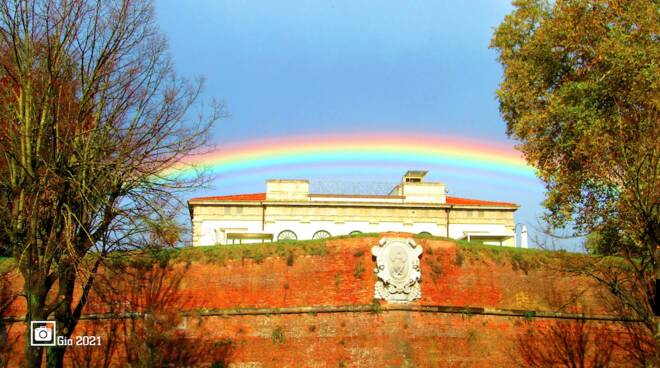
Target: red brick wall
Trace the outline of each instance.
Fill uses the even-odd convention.
[[[510,367],[516,354],[516,338],[530,326],[543,326],[552,323],[554,319],[460,313],[387,310],[388,305],[381,301],[381,310],[331,313],[322,312],[329,307],[364,307],[373,305],[374,265],[370,250],[380,236],[329,240],[326,255],[299,255],[292,261],[280,256],[268,257],[258,262],[252,259],[226,260],[221,264],[194,262],[188,265],[178,264],[175,269],[183,274],[176,298],[188,313],[181,333],[213,339],[228,339],[232,341],[230,360],[235,367],[375,367]],[[530,262],[523,267],[506,252],[501,255],[484,252],[464,252],[452,243],[438,240],[416,239],[425,251],[421,256],[422,276],[422,298],[410,304],[417,306],[475,307],[502,310],[520,309],[551,312],[574,295],[581,294],[577,304],[591,313],[606,314],[604,307],[597,302],[592,291],[583,292],[592,287],[587,280],[566,277],[556,272],[550,259],[547,264]],[[282,314],[277,308],[318,307],[315,313]],[[209,312],[229,309],[238,314],[224,317],[203,315]],[[253,308],[269,308],[266,312],[242,316],[238,308],[248,312]],[[80,332],[94,324],[107,325],[108,321],[82,321]],[[23,302],[19,301],[11,308],[14,315],[22,315]],[[20,335],[23,330],[22,324],[14,324],[11,335]],[[87,313],[106,311],[98,304],[88,309]],[[597,322],[603,325],[618,328],[613,322]],[[114,361],[121,365],[121,352]]]

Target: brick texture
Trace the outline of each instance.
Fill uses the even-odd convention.
[[[220,263],[198,262],[176,264],[174,270],[183,276],[176,290],[175,304],[180,300],[178,312],[188,312],[188,316],[180,320],[179,330],[193,337],[231,341],[230,367],[511,367],[517,359],[517,337],[530,327],[546,328],[554,319],[457,313],[381,310],[332,313],[323,312],[322,307],[386,305],[383,301],[375,303],[373,296],[375,262],[370,251],[382,236],[412,236],[408,234],[385,234],[377,237],[332,239],[327,242],[327,255],[298,255],[293,260],[280,256],[267,257],[258,261],[251,259],[227,260]],[[465,252],[451,242],[429,239],[415,239],[425,249],[421,257],[422,275],[422,298],[411,304],[421,306],[475,307],[481,308],[554,312],[569,300],[574,299],[573,309],[594,314],[607,315],[607,309],[598,303],[594,286],[588,280],[567,277],[554,270],[552,261],[521,264],[510,256],[494,256],[488,252]],[[208,316],[199,311],[268,308],[271,312],[252,315]],[[94,327],[103,335],[107,335],[111,321],[83,320],[78,329],[81,333]],[[17,357],[22,348],[21,341],[25,326],[18,322],[10,324],[10,335],[15,338]],[[281,314],[277,308],[319,307],[322,312]],[[24,313],[25,303],[19,299],[10,309],[10,315],[20,316]],[[93,302],[85,313],[108,312],[101,302]],[[592,322],[617,332],[620,325],[612,322]],[[121,351],[112,359],[115,366],[125,364]],[[20,281],[16,278],[15,288],[20,288]]]

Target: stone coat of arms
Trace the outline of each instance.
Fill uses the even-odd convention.
[[[421,277],[421,272],[419,258],[422,252],[421,246],[416,245],[413,239],[405,238],[382,238],[377,246],[372,247],[372,253],[376,258],[376,267],[374,271],[377,275],[378,279],[375,285],[375,299],[384,299],[389,302],[403,303],[412,301],[421,298],[421,291],[419,282]]]

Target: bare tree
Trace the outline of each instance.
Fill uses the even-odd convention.
[[[151,1],[127,0],[106,2],[90,0],[8,0],[0,4],[0,181],[0,246],[16,258],[24,283],[23,295],[27,302],[26,322],[55,318],[59,334],[69,338],[74,330],[93,286],[97,272],[111,251],[148,246],[150,233],[172,233],[177,202],[176,194],[198,183],[199,176],[163,175],[164,170],[180,163],[182,158],[204,145],[209,126],[221,116],[220,104],[213,104],[208,111],[191,112],[202,86],[201,81],[189,82],[177,77],[168,57],[165,39],[155,26]],[[25,350],[27,367],[39,367],[43,359],[43,349],[29,346],[29,330]],[[65,347],[58,346],[47,349],[47,366],[62,366]],[[73,299],[76,287],[81,289],[80,298]]]

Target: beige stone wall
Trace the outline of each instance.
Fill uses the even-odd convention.
[[[400,186],[400,195],[406,196],[404,202],[409,203],[446,203],[446,196],[444,183],[429,183],[421,182],[419,183],[402,183]]]
[[[320,205],[272,203],[259,204],[235,203],[229,203],[218,205],[193,205],[193,244],[199,244],[201,228],[201,224],[205,221],[220,221],[227,223],[253,222],[252,231],[255,223],[261,224],[257,230],[282,221],[293,221],[305,224],[312,222],[326,221],[341,224],[351,222],[364,222],[375,225],[382,223],[400,223],[407,227],[417,223],[428,223],[435,224],[444,231],[435,235],[446,235],[447,213],[445,208],[439,208],[404,206],[387,206],[377,207],[369,204],[349,206],[324,202]],[[512,234],[515,225],[513,209],[509,210],[465,206],[451,209],[449,217],[449,224],[454,227],[458,225],[473,226],[481,226],[504,225]],[[515,246],[514,239],[508,239],[503,244]],[[226,225],[230,227],[236,227],[240,225]]]
[[[481,223],[496,224],[502,223],[513,226],[515,224],[513,216],[514,211],[510,210],[484,209],[477,209],[455,209],[450,212],[450,222],[456,222],[470,224],[477,224]]]
[[[389,222],[435,222],[441,224],[446,224],[446,210],[442,208],[388,207],[315,205],[290,206],[271,204],[265,204],[265,222],[288,220],[306,222],[310,220],[344,222],[348,221]],[[261,205],[229,204],[225,205],[194,205],[194,221],[211,220],[261,220],[264,209]],[[503,224],[511,226],[515,224],[512,210],[491,209],[461,207],[450,210],[449,223],[480,224]]]
[[[374,207],[322,206],[297,206],[293,207],[268,206],[266,213],[267,221],[290,220],[298,220],[305,222],[312,220],[321,221],[333,221],[337,222],[358,221],[364,221],[372,223],[381,222],[440,222],[444,225],[446,217],[445,211],[441,209],[414,209],[408,208]]]
[[[309,201],[309,180],[268,180],[266,184],[267,188],[266,196],[268,201]]]

